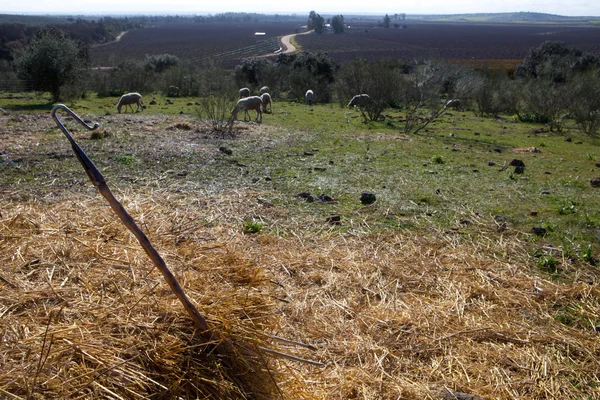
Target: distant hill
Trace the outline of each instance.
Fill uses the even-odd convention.
[[[491,23],[524,23],[528,22],[535,23],[571,23],[575,24],[600,23],[600,17],[584,16],[571,17],[552,14],[532,12],[513,12],[509,13],[482,13],[460,14],[445,14],[434,15],[430,14],[414,15],[407,15],[407,20],[414,20],[442,22],[477,22],[482,23],[486,22]]]

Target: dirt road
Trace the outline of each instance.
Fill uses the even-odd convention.
[[[301,35],[306,34],[314,32],[312,31],[313,30],[305,32],[296,34],[292,34],[284,36],[280,38],[280,44],[282,49],[282,53],[292,53],[296,51],[297,50],[295,46],[291,43],[291,39],[297,35]]]
[[[119,34],[115,39],[115,40],[109,42],[96,44],[92,47],[97,47],[104,46],[106,45],[115,43],[120,41],[124,35],[128,33],[128,31],[123,31],[119,33]]]

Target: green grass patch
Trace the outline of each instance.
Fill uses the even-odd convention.
[[[176,98],[168,105],[163,97],[146,95],[144,101],[155,98],[158,103],[142,112],[116,115],[115,98],[98,98],[91,96],[74,104],[74,111],[90,120],[100,120],[101,130],[111,133],[100,140],[89,140],[89,134],[82,138],[80,126],[69,125],[84,148],[97,165],[121,184],[142,185],[164,185],[211,193],[232,190],[252,190],[290,213],[314,221],[305,227],[318,231],[331,215],[340,215],[341,221],[328,229],[355,230],[373,232],[398,229],[451,231],[475,241],[491,237],[514,236],[534,248],[541,243],[576,249],[574,258],[582,261],[598,259],[600,238],[600,195],[588,182],[600,173],[596,167],[599,139],[580,135],[573,122],[566,121],[564,134],[540,133],[541,124],[518,122],[511,117],[481,118],[469,111],[446,113],[417,135],[403,132],[404,112],[394,109],[385,110],[386,120],[364,123],[360,113],[335,104],[317,104],[311,107],[301,103],[274,101],[274,114],[264,114],[262,126],[237,122],[232,133],[224,134],[196,128],[203,122],[188,103],[197,100]],[[2,186],[16,185],[24,189],[42,190],[45,182],[59,183],[82,178],[79,167],[62,135],[49,119],[36,127],[28,127],[23,118],[12,116],[4,121],[8,128],[28,130],[20,148],[8,151],[0,163],[3,173]],[[308,202],[296,196],[304,192],[331,197],[336,200]],[[361,192],[375,192],[378,201],[366,207],[360,201]],[[524,173],[518,173],[509,164],[513,158],[525,163]],[[548,258],[537,265],[551,274],[555,267]],[[290,227],[279,225],[276,231],[284,236]],[[534,153],[517,151],[533,146],[541,150]],[[230,156],[218,150],[223,145],[233,150]],[[544,234],[535,233],[534,228],[544,228]],[[20,100],[26,105],[36,99]],[[188,108],[180,115],[181,104]],[[566,143],[565,135],[574,139]]]

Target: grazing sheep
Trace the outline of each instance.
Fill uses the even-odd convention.
[[[141,108],[143,112],[144,107],[141,101],[142,96],[138,93],[129,93],[122,95],[117,105],[117,109],[120,114],[121,112],[122,106],[125,106],[125,111],[127,111],[127,107],[128,105],[133,113],[132,103],[137,105],[136,112]]]
[[[459,111],[461,111],[461,103],[459,99],[452,99],[448,101],[447,102],[444,107],[444,109],[453,108]]]
[[[262,101],[262,110],[263,112],[267,112],[267,105],[269,105],[270,111],[269,111],[272,115],[272,100],[270,94],[265,92],[260,97]]]
[[[306,101],[309,106],[312,106],[313,99],[314,95],[314,93],[312,90],[308,90],[305,95],[305,97]]]
[[[370,100],[370,96],[366,94],[358,94],[360,95],[355,95],[348,104],[348,108],[353,108],[354,106],[358,106],[361,108],[366,106]]]
[[[179,87],[175,86],[169,86],[168,89],[167,96],[172,97],[178,97],[180,92],[180,91]]]
[[[243,88],[239,90],[240,99],[249,97],[250,96],[250,92],[249,88]]]
[[[233,119],[237,119],[238,112],[243,110],[246,114],[250,110],[256,110],[257,114],[255,121],[259,122],[258,121],[260,117],[260,122],[262,122],[262,101],[260,97],[256,96],[251,96],[253,97],[248,97],[240,99],[235,106],[231,112]]]
[[[260,90],[260,94],[263,95],[261,94],[268,93],[270,91],[268,87],[267,86],[263,86]]]

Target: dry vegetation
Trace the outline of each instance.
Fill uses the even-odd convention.
[[[372,234],[362,222],[370,207],[359,208],[354,217],[358,228],[347,234],[308,216],[292,212],[280,205],[255,201],[262,193],[241,189],[199,196],[197,192],[163,187],[159,185],[138,190],[127,188],[113,191],[152,241],[195,304],[221,338],[221,344],[206,341],[194,332],[192,322],[135,240],[96,193],[62,189],[47,195],[16,193],[4,188],[0,202],[0,398],[96,398],[127,399],[148,398],[423,399],[454,398],[465,393],[483,398],[514,399],[599,398],[600,338],[588,325],[565,324],[556,319],[559,312],[576,314],[594,321],[600,309],[597,269],[579,267],[570,281],[555,280],[530,269],[526,250],[518,235],[504,238],[482,232],[476,242],[454,231],[431,230],[426,236],[407,231]],[[288,229],[292,235],[277,235],[272,230],[249,236],[241,231],[241,221],[255,215]],[[259,352],[260,346],[305,359],[297,362]],[[1,135],[1,147],[17,145],[15,136]],[[19,145],[32,146],[30,135],[23,134]]]

